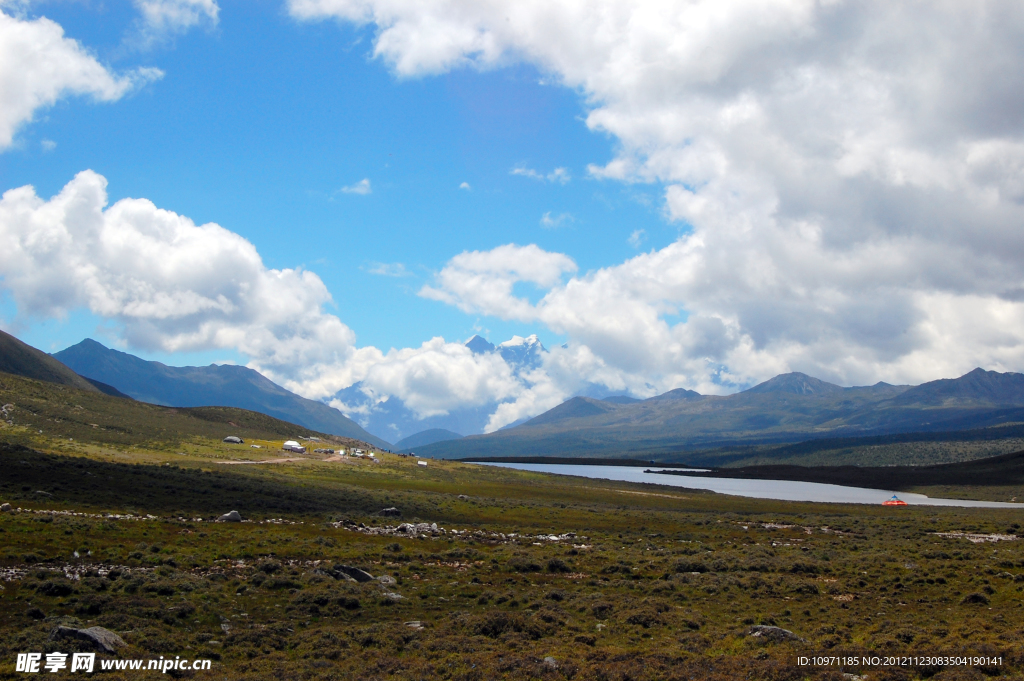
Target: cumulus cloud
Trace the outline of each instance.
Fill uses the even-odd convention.
[[[562,167],[555,168],[551,173],[544,174],[524,166],[516,166],[510,172],[511,175],[521,176],[536,180],[562,184],[566,184],[571,181],[571,176],[566,168]]]
[[[588,170],[595,179],[662,186],[666,216],[684,227],[676,244],[552,286],[538,303],[509,293],[519,280],[512,270],[468,270],[457,255],[423,294],[474,312],[543,323],[593,351],[607,365],[637,376],[647,371],[653,383],[723,390],[794,368],[842,382],[919,381],[983,366],[1024,369],[1024,326],[1020,322],[1024,257],[1024,14],[1016,2],[919,3],[710,0],[676,3],[635,0],[598,0],[592,3],[353,0],[290,0],[292,15],[309,20],[329,18],[377,26],[375,54],[401,76],[425,75],[464,67],[487,69],[515,62],[532,63],[553,81],[582,92],[588,126],[617,140],[617,156]],[[522,167],[518,174],[539,179],[542,173]]]
[[[196,225],[189,218],[159,208],[146,199],[124,199],[107,207],[106,179],[94,172],[84,170],[50,200],[41,199],[31,186],[8,190],[0,200],[0,267],[3,288],[10,293],[21,314],[42,317],[62,316],[80,307],[123,325],[124,337],[132,347],[170,352],[217,348],[237,348],[259,365],[290,375],[315,364],[354,354],[354,334],[336,318],[321,311],[331,297],[319,277],[301,269],[267,269],[251,243],[216,224]]]
[[[87,95],[99,101],[115,101],[144,84],[162,77],[162,72],[152,68],[142,68],[119,75],[111,72],[75,40],[65,37],[62,26],[46,18],[28,19],[9,15],[0,10],[0,151],[10,146],[19,127],[31,121],[37,110],[54,105],[61,98],[71,95]]]
[[[339,190],[344,193],[363,195],[367,195],[372,193],[371,181],[366,177],[358,182],[348,186],[343,187]]]
[[[535,317],[534,308],[527,300],[513,295],[513,287],[520,283],[528,283],[543,288],[550,288],[566,273],[576,271],[577,265],[566,255],[546,252],[535,245],[521,246],[510,244],[484,252],[479,251],[465,252],[452,258],[436,277],[435,285],[425,285],[420,292],[421,296],[455,305],[466,312],[478,312],[506,319],[518,319],[531,322]]]
[[[642,243],[646,240],[646,231],[643,229],[638,229],[633,231],[628,239],[628,243],[635,248],[639,248]]]
[[[423,418],[457,407],[490,404],[517,398],[526,387],[498,354],[475,355],[462,344],[435,338],[418,347],[383,352],[373,347],[357,347],[354,332],[339,319],[323,310],[332,299],[319,276],[303,269],[267,269],[252,243],[215,223],[197,225],[186,217],[158,207],[146,199],[123,199],[109,206],[106,179],[93,171],[82,171],[53,198],[41,199],[31,185],[9,190],[0,199],[0,288],[11,296],[21,317],[60,317],[82,307],[120,326],[123,339],[133,348],[171,352],[231,348],[248,356],[250,366],[304,396],[324,399],[357,382],[373,395],[398,397]],[[564,256],[541,257],[541,264],[514,264],[515,255],[498,253],[475,258],[468,253],[465,267],[505,268],[514,276],[549,285],[566,266]],[[401,265],[382,265],[383,273],[405,272]]]
[[[471,185],[467,182],[462,182],[459,186],[459,190],[471,191]]]

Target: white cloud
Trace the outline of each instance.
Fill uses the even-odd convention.
[[[444,414],[453,408],[482,405],[516,396],[522,391],[522,386],[512,375],[511,369],[498,354],[476,355],[461,343],[446,343],[443,338],[434,338],[417,348],[393,349],[375,360],[361,375],[364,389],[381,396],[397,395],[403,399],[405,405],[422,417]]]
[[[0,199],[0,290],[10,295],[21,319],[61,317],[82,308],[118,325],[129,348],[173,352],[234,348],[248,357],[248,365],[290,389],[311,398],[326,398],[357,382],[374,395],[398,397],[423,418],[457,408],[517,399],[527,388],[498,354],[475,355],[462,344],[435,338],[418,347],[383,352],[373,347],[357,347],[354,333],[339,318],[324,311],[332,296],[315,273],[298,269],[267,269],[252,243],[215,223],[197,225],[186,217],[158,207],[146,199],[123,199],[108,206],[107,181],[94,171],[82,171],[50,200],[39,197],[31,185],[9,190]],[[486,268],[548,286],[572,263],[562,256],[545,255],[533,246],[484,254],[465,254],[465,269]],[[378,273],[394,274],[406,271],[401,264],[381,265]]]
[[[57,143],[55,141],[47,139],[43,139],[40,143],[41,148],[46,152],[53,151],[57,147]]]
[[[544,174],[524,166],[516,166],[510,172],[511,175],[521,176],[540,181],[544,181],[554,183],[566,184],[571,181],[571,177],[567,169],[563,167],[558,167],[549,173]]]
[[[633,231],[628,239],[628,243],[635,248],[639,248],[642,243],[646,240],[646,231],[643,229],[638,229]]]
[[[469,183],[467,182],[463,182],[459,185],[459,189],[462,190],[470,191],[471,187]]]
[[[54,198],[43,200],[28,186],[7,191],[0,200],[0,268],[2,284],[14,300],[20,316],[54,317],[82,307],[120,324],[129,346],[169,352],[233,347],[249,356],[255,364],[292,377],[317,364],[355,355],[353,333],[336,318],[321,311],[331,297],[320,279],[313,273],[297,269],[268,270],[250,242],[216,224],[196,225],[186,217],[158,208],[145,199],[124,199],[107,207],[106,179],[91,171],[81,172]]]
[[[0,11],[0,151],[10,146],[19,127],[31,121],[37,110],[54,105],[61,98],[71,95],[88,95],[99,101],[116,101],[138,87],[164,75],[157,69],[145,68],[118,75],[111,72],[75,40],[65,37],[62,27],[49,19],[41,18],[31,20],[12,16]]]
[[[372,193],[371,183],[368,178],[365,178],[349,186],[342,187],[340,191],[344,193],[363,195],[367,195]]]
[[[531,322],[535,317],[533,307],[527,300],[513,296],[513,287],[519,283],[529,283],[542,288],[548,288],[556,284],[564,274],[577,270],[575,263],[565,255],[546,252],[535,245],[520,246],[510,244],[484,252],[465,252],[452,258],[436,277],[436,286],[426,285],[420,291],[421,296],[455,305],[466,312],[475,311],[505,319],[518,319]]]
[[[716,388],[711,377],[743,383],[795,368],[840,382],[921,381],[982,366],[1024,369],[1024,324],[1020,324],[1024,265],[1024,14],[1018,2],[997,0],[974,3],[902,3],[794,0],[696,0],[685,4],[637,0],[597,0],[593,3],[354,0],[290,0],[292,15],[309,20],[331,18],[377,26],[375,54],[403,77],[466,67],[485,69],[520,61],[534,64],[552,81],[582,92],[590,129],[615,137],[618,153],[610,162],[589,169],[595,179],[662,184],[667,216],[686,226],[676,244],[554,285],[538,303],[509,293],[519,279],[508,271],[468,271],[456,256],[424,294],[477,313],[544,323],[594,352],[608,366],[637,377],[646,373],[653,384]],[[523,166],[512,173],[536,179],[547,176]]]
[[[216,0],[133,0],[140,13],[140,28],[144,41],[156,41],[182,33],[200,25],[217,26],[220,8]]]
[[[575,221],[574,217],[571,213],[565,212],[553,216],[551,210],[543,214],[539,222],[544,228],[556,228],[564,224],[571,223]]]

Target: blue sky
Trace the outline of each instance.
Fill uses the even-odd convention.
[[[628,393],[642,397],[681,387],[708,393],[730,393],[787,371],[801,371],[839,384],[916,383],[983,369],[1024,370],[1024,96],[1024,8],[1007,0],[943,6],[791,0],[595,0],[591,3],[482,0],[119,0],[0,0],[0,305],[0,326],[48,351],[90,337],[169,364],[245,363],[292,390],[364,416],[392,397],[418,420],[466,409],[487,413],[489,431],[550,408],[576,393]],[[536,333],[547,349],[529,371],[461,346],[475,332],[495,342]]]
[[[269,268],[304,267],[318,273],[333,294],[336,313],[356,332],[359,343],[386,348],[413,346],[435,336],[463,340],[478,332],[495,342],[538,332],[547,345],[563,343],[566,337],[538,326],[470,315],[415,295],[426,279],[456,253],[515,242],[571,254],[583,271],[619,262],[637,251],[627,240],[637,228],[649,235],[642,248],[668,244],[679,230],[664,219],[657,184],[624,184],[587,178],[586,164],[608,162],[616,141],[587,130],[581,93],[549,83],[532,65],[516,65],[490,70],[462,69],[438,76],[399,77],[372,55],[374,28],[294,21],[277,2],[222,2],[218,25],[202,27],[144,49],[132,46],[138,14],[130,3],[48,2],[31,5],[29,15],[46,15],[113,69],[155,65],[165,76],[113,105],[78,97],[66,98],[21,130],[16,146],[0,158],[0,181],[5,189],[31,183],[44,198],[55,194],[79,171],[88,167],[108,178],[111,203],[123,197],[142,197],[200,223],[215,222],[245,237],[255,245]],[[92,314],[77,313],[60,323],[24,317],[8,297],[2,311],[7,320],[19,319],[22,338],[52,352],[108,326],[107,341],[117,331]],[[137,347],[136,354],[174,364],[245,358],[225,349],[176,355]],[[573,179],[563,184],[510,173],[516,167],[546,174],[561,166]],[[365,178],[373,191],[364,195],[341,191]],[[545,213],[560,224],[547,227],[540,223]],[[43,139],[57,143],[52,151],[43,150]]]

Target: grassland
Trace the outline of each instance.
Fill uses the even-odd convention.
[[[847,671],[876,679],[971,679],[1024,673],[1024,541],[975,542],[948,532],[1017,536],[1022,520],[1016,511],[782,503],[643,485],[559,477],[459,463],[384,456],[382,463],[324,461],[311,455],[289,463],[231,465],[218,462],[280,458],[278,452],[223,444],[223,423],[191,416],[164,428],[162,419],[182,415],[114,412],[71,391],[40,384],[20,386],[1,376],[26,421],[0,427],[0,498],[16,510],[0,514],[0,678],[24,678],[13,670],[16,652],[72,651],[80,644],[48,639],[57,624],[107,627],[125,639],[119,658],[182,656],[214,659],[212,671],[177,674],[202,679],[838,679]],[[1002,658],[1001,666],[959,668],[916,665],[896,669],[798,667],[796,657],[820,652],[835,655],[983,654]],[[437,524],[438,533],[374,533],[403,522]],[[792,640],[750,635],[755,625],[779,626],[794,633]],[[252,426],[246,433],[271,445],[287,435]],[[359,583],[346,578],[341,566],[359,567],[376,579]],[[77,422],[59,415],[77,404],[90,413]],[[210,522],[235,508],[247,522]],[[380,515],[395,506],[401,518]]]

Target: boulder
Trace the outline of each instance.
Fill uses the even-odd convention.
[[[550,656],[546,656],[543,661],[544,666],[553,669],[558,669],[558,664],[555,658]]]
[[[106,653],[114,653],[117,648],[125,646],[125,642],[115,633],[107,629],[97,626],[81,629],[64,626],[58,626],[50,633],[50,640],[72,638],[92,643],[99,650]]]
[[[345,565],[337,565],[335,568],[336,571],[358,582],[363,583],[373,581],[374,577],[370,574],[356,567]]]
[[[390,507],[381,510],[379,515],[386,517],[399,517],[402,515],[400,510],[395,507]]]
[[[4,504],[0,504],[0,512],[8,512],[12,511],[12,508],[10,503],[2,503]]]
[[[219,522],[240,522],[242,519],[241,515],[235,510],[233,510],[221,516],[218,519]]]
[[[761,637],[775,642],[779,642],[787,640],[802,641],[804,640],[791,631],[775,626],[761,625],[754,625],[748,631],[748,636]]]
[[[458,494],[458,499],[463,500],[468,500],[469,498],[468,496],[464,494],[460,494],[459,496]]]
[[[395,577],[388,575],[380,575],[377,579],[382,585],[387,586],[391,586],[396,585],[397,581]]]

